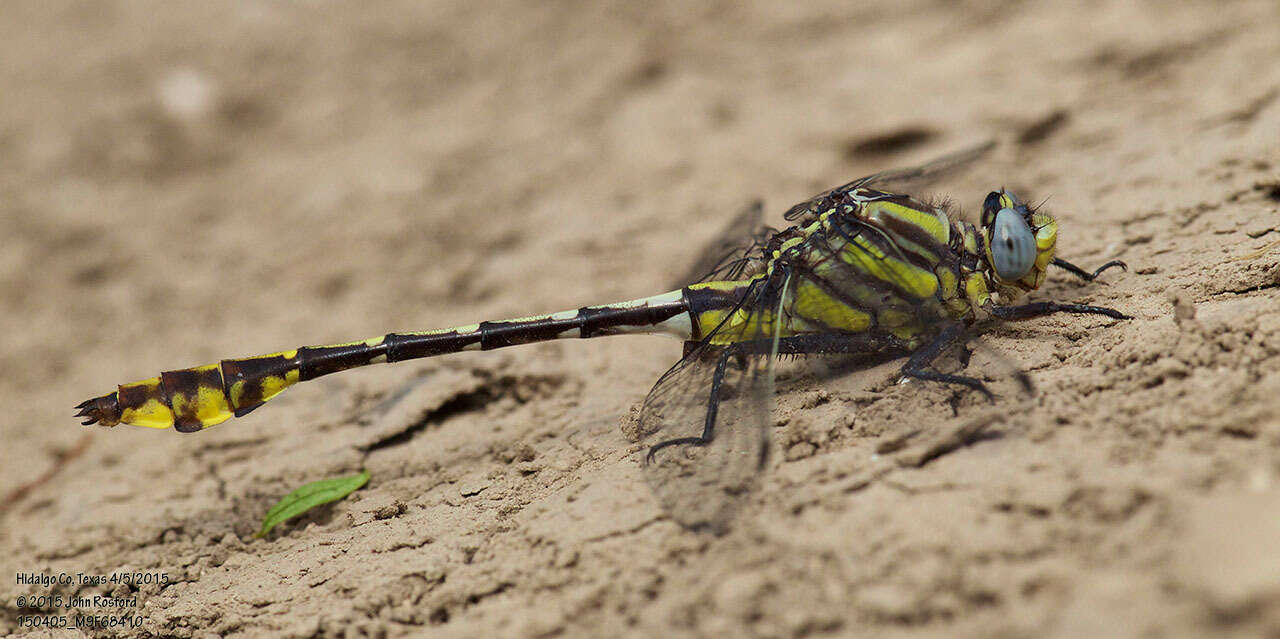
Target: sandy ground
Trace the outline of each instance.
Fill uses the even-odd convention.
[[[0,547],[0,632],[32,632],[19,618],[76,612],[29,596],[112,596],[137,602],[138,628],[93,631],[128,636],[650,636],[671,632],[724,636],[1253,636],[1280,633],[1280,44],[1280,6],[1271,0],[1218,3],[908,2],[885,6],[808,3],[491,3],[193,3],[5,3],[0,10],[0,322],[4,508]],[[896,362],[839,375],[787,374],[780,383],[769,475],[725,536],[686,532],[662,514],[621,427],[681,346],[657,336],[562,342],[372,368],[301,385],[252,415],[200,434],[78,427],[71,406],[125,382],[226,357],[569,308],[663,292],[745,203],[762,196],[774,224],[788,205],[854,176],[923,160],[991,137],[1002,145],[974,169],[935,186],[972,212],[988,189],[1006,185],[1058,215],[1062,256],[1088,266],[1118,257],[1132,266],[1090,286],[1057,272],[1035,298],[1115,305],[1135,320],[1058,316],[993,330],[968,366],[1002,397],[996,405],[938,385],[896,384]],[[365,467],[374,478],[358,495],[282,527],[267,540],[252,538],[263,511],[297,484]],[[118,574],[166,575],[170,584],[25,585],[7,575]],[[1031,373],[1036,395],[1019,395],[1006,360]]]

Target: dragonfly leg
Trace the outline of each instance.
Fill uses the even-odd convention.
[[[982,381],[970,377],[941,373],[929,368],[935,359],[957,342],[965,339],[965,327],[959,323],[949,325],[930,343],[912,353],[907,362],[901,369],[901,376],[937,382],[962,385],[982,393],[990,400],[994,401],[994,397]]]
[[[1037,302],[1016,306],[994,306],[989,308],[992,315],[1001,319],[1015,321],[1024,320],[1061,312],[1081,314],[1098,314],[1117,319],[1133,319],[1117,310],[1104,307],[1085,305],[1050,302]]]
[[[1091,273],[1071,263],[1059,258],[1054,258],[1051,264],[1063,269],[1084,280],[1090,282],[1094,281],[1103,271],[1113,267],[1117,267],[1127,271],[1127,266],[1123,261],[1117,260],[1113,260],[1101,266]]]
[[[752,355],[765,355],[775,352],[779,355],[802,355],[873,352],[888,354],[906,351],[905,345],[899,340],[890,336],[863,334],[831,334],[790,336],[776,340],[764,339],[748,341],[728,346],[720,354],[713,375],[711,389],[708,398],[703,431],[700,435],[668,439],[651,446],[646,456],[646,463],[652,463],[657,452],[670,446],[683,445],[705,446],[711,442],[714,436],[722,385],[729,361],[736,357],[740,358]],[[685,343],[686,355],[700,344],[697,340]]]
[[[646,463],[652,463],[658,451],[671,446],[682,445],[705,446],[713,440],[715,423],[719,407],[720,397],[720,392],[728,362],[732,357],[741,353],[738,348],[728,347],[720,354],[713,375],[705,415],[703,432],[699,436],[682,437],[665,440],[651,446],[646,456]]]

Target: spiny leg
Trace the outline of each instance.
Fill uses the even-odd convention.
[[[941,373],[929,368],[935,359],[957,342],[966,338],[964,325],[956,323],[947,325],[931,343],[913,352],[900,372],[902,376],[937,382],[962,385],[983,393],[989,400],[994,401],[994,396],[980,380],[970,377]]]
[[[1102,315],[1116,319],[1134,319],[1115,309],[1096,306],[1050,302],[1036,302],[1015,306],[994,306],[990,308],[991,315],[1002,319],[1012,321],[1024,320],[1061,312],[1080,314],[1095,314]]]
[[[1051,264],[1063,269],[1084,280],[1090,282],[1094,281],[1103,271],[1113,267],[1118,267],[1127,272],[1127,266],[1123,261],[1117,260],[1113,260],[1099,267],[1091,273],[1071,263],[1059,258],[1054,258]]]
[[[653,445],[646,454],[646,463],[652,463],[658,451],[674,445],[706,446],[714,437],[722,384],[730,358],[770,353],[775,348],[776,355],[799,355],[874,352],[885,354],[906,351],[906,346],[895,338],[881,335],[859,334],[826,334],[785,337],[778,340],[757,340],[731,345],[720,354],[714,372],[708,399],[703,431],[700,435],[668,439]],[[932,342],[913,352],[901,371],[902,376],[943,383],[958,384],[981,392],[991,401],[995,397],[981,380],[969,377],[942,373],[928,369],[934,360],[949,348],[967,337],[964,324],[949,324]],[[1015,307],[994,307],[993,314],[1014,317],[1021,311],[1029,317],[1056,312],[1072,312],[1095,313],[1125,317],[1117,311],[1100,307],[1051,303],[1038,303]],[[1030,382],[1025,373],[1019,372],[1018,378],[1024,389],[1031,390]],[[685,343],[686,357],[696,350],[699,342]]]
[[[734,346],[729,346],[720,354],[714,371],[706,409],[703,432],[697,436],[682,437],[669,439],[651,446],[646,456],[646,464],[652,463],[658,451],[671,446],[680,445],[687,445],[704,446],[710,443],[714,435],[715,422],[719,407],[720,397],[720,391],[729,359],[734,356],[737,350]]]
[[[714,372],[708,400],[703,432],[697,436],[674,438],[657,443],[650,448],[646,456],[646,463],[652,463],[658,451],[669,446],[684,445],[706,446],[714,438],[722,385],[728,362],[733,357],[744,358],[751,355],[764,355],[774,352],[778,355],[802,355],[875,352],[885,354],[907,351],[905,345],[896,338],[881,335],[859,334],[820,334],[816,335],[790,336],[778,339],[776,343],[771,339],[754,340],[731,345],[720,354]],[[699,347],[700,342],[690,341],[685,344],[686,357]]]

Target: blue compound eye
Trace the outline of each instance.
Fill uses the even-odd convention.
[[[1031,270],[1037,255],[1037,248],[1034,235],[1021,214],[1012,209],[1004,208],[997,212],[991,238],[991,252],[993,265],[1000,279],[1008,281],[1020,279]]]

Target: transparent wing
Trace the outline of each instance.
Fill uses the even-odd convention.
[[[689,528],[723,532],[757,484],[768,455],[770,412],[773,388],[770,366],[772,361],[768,348],[747,348],[742,345],[712,345],[713,333],[687,351],[685,356],[659,379],[645,400],[636,423],[635,439],[645,445],[645,476],[659,500],[674,520]],[[742,303],[740,309],[749,314],[758,312],[766,285]]]
[[[830,200],[842,193],[858,188],[874,188],[888,192],[906,192],[922,186],[935,179],[963,168],[985,155],[996,146],[995,140],[989,140],[978,145],[950,154],[938,158],[918,166],[884,171],[857,179],[819,194],[808,200],[794,206],[784,214],[785,219],[793,220],[809,215],[817,215],[831,207]]]
[[[717,277],[723,279],[737,279],[752,262],[760,259],[762,250],[773,230],[763,226],[763,201],[757,200],[746,207],[726,225],[700,253],[697,261],[679,278],[673,282],[670,288],[678,288]]]

